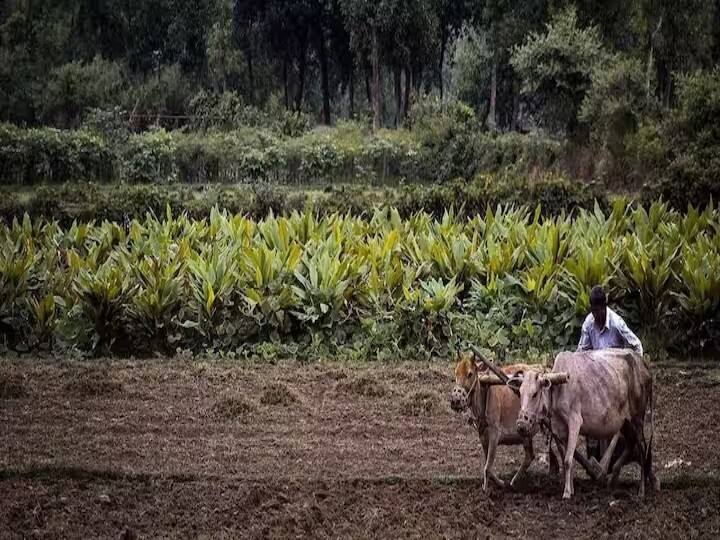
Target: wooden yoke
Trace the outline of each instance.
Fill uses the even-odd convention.
[[[475,356],[501,381],[508,386],[519,396],[519,389],[513,385],[509,384],[510,378],[496,365],[488,360],[479,348],[474,345],[469,345]],[[604,477],[604,472],[601,466],[595,458],[588,459],[575,449],[574,458],[586,471],[593,480],[597,480]],[[565,453],[565,448],[563,443],[557,435],[552,431],[548,418],[542,418],[541,423],[542,427],[546,429],[550,435],[552,439],[558,446],[563,454]],[[558,374],[564,383],[570,377],[566,373]],[[557,382],[551,381],[555,384],[562,382],[559,380]]]

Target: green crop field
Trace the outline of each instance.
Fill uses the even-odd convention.
[[[646,336],[652,337],[653,347],[695,352],[718,346],[717,321],[720,299],[720,213],[714,208],[680,214],[656,202],[648,209],[630,207],[618,200],[610,211],[581,211],[574,217],[542,218],[538,212],[501,206],[481,217],[461,218],[447,212],[440,220],[421,212],[403,220],[395,210],[377,210],[368,219],[335,214],[320,219],[307,212],[257,221],[215,210],[206,221],[171,215],[128,223],[81,223],[65,229],[52,222],[27,219],[0,228],[0,316],[3,322],[3,347],[18,350],[71,350],[84,354],[148,354],[181,350],[243,354],[347,355],[357,358],[445,355],[471,340],[493,351],[550,351],[574,345],[582,319],[588,310],[590,288],[597,283],[607,286],[613,304]]]

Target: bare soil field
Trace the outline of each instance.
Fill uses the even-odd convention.
[[[720,377],[717,370],[675,366],[654,367],[658,394],[655,422],[655,461],[664,490],[640,500],[636,496],[636,466],[626,468],[620,486],[611,491],[590,481],[578,469],[575,498],[563,502],[560,478],[547,476],[547,466],[537,461],[514,489],[481,488],[481,452],[476,433],[447,405],[452,383],[451,364],[409,363],[353,366],[338,364],[259,364],[191,362],[179,360],[67,362],[0,360],[0,538],[426,538],[547,537],[720,538]],[[502,478],[509,479],[521,462],[521,448],[502,447],[495,466]]]

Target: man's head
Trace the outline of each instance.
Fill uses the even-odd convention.
[[[590,301],[591,311],[595,321],[595,324],[600,328],[604,327],[606,321],[607,311],[607,297],[601,286],[596,286],[592,288],[590,295]]]

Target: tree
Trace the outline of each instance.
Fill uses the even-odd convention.
[[[491,59],[489,75],[488,98],[489,102],[487,118],[487,123],[490,128],[501,127],[509,127],[515,130],[519,109],[519,90],[516,75],[509,63],[511,50],[525,39],[529,32],[540,29],[545,19],[547,8],[547,0],[526,0],[522,2],[515,2],[511,0],[486,0],[476,6],[471,16],[475,26],[482,35],[486,45],[491,54]]]
[[[577,117],[580,106],[591,83],[591,75],[595,66],[605,57],[598,27],[579,28],[576,10],[571,7],[558,14],[547,24],[545,33],[532,33],[521,46],[514,47],[510,62],[522,79],[522,92],[533,100],[541,121],[544,125],[553,130],[563,130],[572,134],[577,126]]]
[[[712,65],[712,24],[715,7],[712,0],[640,0],[638,4],[638,15],[636,21],[636,31],[644,48],[652,53],[652,60],[655,67],[658,84],[658,95],[665,106],[670,106],[674,97],[674,84],[675,74],[692,72]]]
[[[626,137],[637,130],[642,120],[658,108],[653,95],[646,92],[646,78],[644,66],[640,60],[626,55],[615,55],[596,65],[592,74],[592,83],[582,103],[578,118],[590,126],[591,134],[596,141],[609,150],[614,157],[624,153]]]
[[[443,69],[447,48],[449,41],[456,37],[464,25],[471,17],[473,10],[470,2],[466,0],[437,0],[439,44],[438,81],[440,98],[442,99],[444,95]]]
[[[213,86],[217,92],[225,92],[228,88],[228,81],[241,72],[242,57],[241,53],[235,46],[232,33],[232,0],[218,0],[217,11],[214,23],[208,32],[206,55],[208,59],[208,66]]]

